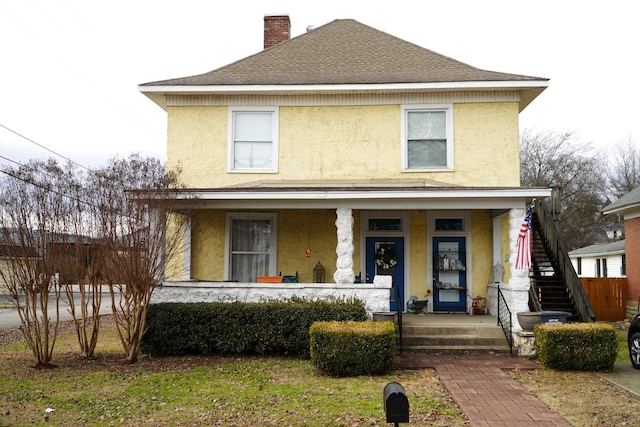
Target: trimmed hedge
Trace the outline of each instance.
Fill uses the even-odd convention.
[[[376,321],[356,322],[315,322],[310,329],[311,349],[311,360],[316,367],[337,376],[351,376],[386,373],[392,368],[396,349],[396,336],[394,323],[389,321],[380,322]]]
[[[241,353],[274,354],[286,354],[308,358],[310,354],[309,327],[316,321],[348,320],[363,321],[367,319],[363,301],[357,300],[313,301],[297,298],[287,300],[256,303],[233,302],[229,303],[216,302],[210,303],[162,303],[149,305],[147,319],[147,329],[142,342],[141,352],[162,356],[192,354]]]
[[[611,325],[599,323],[576,323],[572,324],[539,324],[534,327],[535,347],[538,360],[545,366],[559,370],[604,371],[612,371],[617,354],[617,341],[615,328]]]

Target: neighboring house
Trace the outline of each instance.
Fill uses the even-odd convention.
[[[9,295],[10,293],[3,278],[9,276],[11,263],[17,261],[20,270],[26,268],[28,260],[42,259],[47,256],[52,257],[58,273],[62,274],[71,281],[76,282],[78,277],[74,277],[78,272],[78,260],[82,261],[81,268],[87,274],[94,274],[95,263],[97,248],[96,243],[89,237],[63,233],[52,233],[46,232],[42,236],[39,231],[22,232],[11,228],[0,228],[0,270],[4,273],[0,275],[0,295]]]
[[[627,306],[633,306],[637,309],[637,304],[640,299],[640,186],[625,195],[602,210],[604,215],[614,215],[621,216],[624,220],[625,246],[626,262],[627,266],[626,270],[626,274],[628,282],[628,301]]]
[[[349,19],[336,20],[289,40],[290,22],[287,15],[265,16],[265,50],[205,74],[142,84],[138,89],[168,113],[167,167],[180,166],[185,187],[176,210],[191,208],[196,212],[185,235],[184,255],[164,286],[169,299],[198,300],[261,297],[271,289],[316,289],[316,294],[363,295],[370,291],[375,276],[393,275],[394,291],[386,293],[385,310],[402,308],[411,294],[422,298],[430,291],[430,312],[467,312],[471,298],[488,295],[494,265],[501,264],[505,272],[502,282],[515,311],[528,310],[528,271],[513,270],[518,234],[529,201],[550,196],[551,189],[520,187],[519,115],[548,85],[548,79],[478,69]],[[274,276],[298,274],[299,284],[257,285],[260,276]],[[397,263],[390,270],[374,262],[374,257],[384,247]],[[313,283],[318,262],[323,267],[326,284]],[[203,54],[215,54],[210,45],[203,46]]]
[[[596,278],[611,278],[626,277],[626,265],[625,240],[618,240],[613,242],[599,243],[578,249],[569,252],[569,256],[575,270],[579,277]]]

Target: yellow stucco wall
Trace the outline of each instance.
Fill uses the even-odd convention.
[[[220,281],[224,280],[224,266],[225,212],[220,210],[205,210],[200,212],[192,219],[191,246],[191,275],[193,279],[199,280]]]
[[[290,210],[278,212],[278,271],[285,275],[293,275],[298,272],[300,282],[307,283],[313,282],[313,269],[319,261],[325,269],[325,282],[334,282],[333,278],[336,268],[336,255],[337,237],[334,224],[336,219],[335,210]],[[305,252],[307,248],[311,250],[311,257],[307,258]],[[327,230],[334,230],[333,234]]]
[[[451,180],[457,184],[475,186],[520,186],[520,179],[518,107],[517,103],[474,103],[455,105],[454,112],[455,175]]]
[[[409,274],[410,283],[409,294],[405,297],[406,301],[410,295],[414,295],[421,299],[425,298],[427,287],[431,287],[432,280],[427,277],[428,271],[429,260],[427,256],[427,235],[428,214],[423,211],[410,211],[410,232],[409,237],[410,261],[411,270]]]
[[[492,218],[489,211],[479,210],[471,212],[471,228],[472,240],[471,253],[473,269],[472,277],[468,278],[472,281],[472,297],[480,296],[487,297],[487,284],[492,281],[492,263],[493,259],[492,238]]]
[[[473,186],[519,186],[518,135],[518,104],[514,102],[496,103],[466,103],[454,105],[454,172],[401,172],[401,129],[401,105],[285,107],[279,108],[279,170],[277,174],[227,173],[228,127],[228,107],[168,107],[168,163],[169,167],[182,165],[182,179],[188,187],[212,188],[264,179],[392,179],[423,178]]]

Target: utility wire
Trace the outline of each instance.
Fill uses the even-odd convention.
[[[92,171],[89,168],[69,158],[64,156],[53,150],[29,138],[10,128],[0,123],[0,127],[1,127],[16,135],[53,154],[80,167],[88,171]]]

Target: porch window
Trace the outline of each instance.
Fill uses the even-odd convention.
[[[399,232],[403,231],[402,228],[402,218],[370,218],[368,221],[368,231],[392,231]]]
[[[278,124],[278,110],[271,108],[265,109],[261,108],[243,109],[230,109],[229,128],[230,132],[229,141],[229,159],[228,170],[236,172],[277,172],[277,146]]]
[[[275,275],[276,245],[276,213],[230,213],[227,217],[227,240],[228,249],[227,254],[228,260],[227,265],[228,269],[226,276],[228,280],[242,282],[257,282],[257,276],[266,276]]]
[[[451,106],[404,106],[403,110],[402,139],[402,154],[403,162],[402,169],[407,171],[453,170],[453,124]]]

